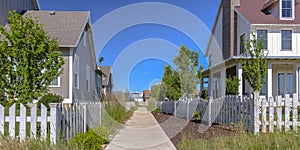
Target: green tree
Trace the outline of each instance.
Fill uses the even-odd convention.
[[[252,38],[244,43],[241,44],[243,44],[243,48],[242,52],[243,57],[240,62],[241,62],[243,73],[243,77],[247,80],[254,91],[255,92],[260,92],[264,83],[265,75],[266,77],[267,63],[267,52],[262,48],[264,47],[263,43],[263,37],[261,40],[257,40],[255,34],[251,33]]]
[[[25,103],[36,99],[46,92],[49,85],[54,79],[62,73],[62,65],[65,63],[58,49],[58,43],[55,39],[51,39],[45,32],[40,24],[38,24],[36,20],[29,17],[24,17],[18,14],[14,11],[9,13],[8,21],[9,19],[9,29],[0,26],[0,35],[1,39],[0,48],[0,85],[2,90],[9,99],[17,99],[18,102]]]
[[[174,61],[174,62],[176,66],[176,70],[178,73],[180,78],[181,88],[181,94],[185,95],[192,94],[193,94],[197,84],[199,84],[201,79],[202,79],[202,74],[201,72],[203,68],[204,67],[200,66],[198,71],[197,72],[197,68],[199,64],[199,53],[195,51],[188,49],[184,46],[183,45],[180,47],[179,54],[175,56]]]
[[[155,100],[158,100],[159,99],[160,89],[160,84],[155,84],[151,86],[151,98]]]
[[[239,78],[238,80],[237,76],[235,76],[233,77],[227,78],[226,81],[226,95],[238,95],[239,93]]]
[[[166,90],[166,97],[173,100],[178,100],[180,98],[181,94],[181,87],[179,75],[176,71],[172,70],[171,66],[170,65],[166,65],[164,70],[164,74],[162,80]]]

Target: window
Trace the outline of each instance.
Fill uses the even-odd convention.
[[[282,0],[281,3],[281,17],[284,18],[291,18],[293,17],[292,12],[293,14],[292,8],[293,10],[293,4],[292,0]]]
[[[292,48],[292,31],[290,30],[282,30],[281,32],[281,36],[282,40],[281,47],[282,50],[291,50]]]
[[[73,70],[74,68],[74,87],[78,89],[79,89],[79,57],[77,56],[75,56],[74,63],[73,68],[74,66]]]
[[[245,34],[244,34],[240,36],[240,50],[239,54],[242,54],[244,50],[242,49],[244,49],[245,39]]]
[[[284,84],[284,74],[283,73],[279,73],[278,76],[278,95],[282,96],[283,98],[284,96],[284,92],[285,94],[284,89],[285,89]]]
[[[263,45],[264,43],[263,48],[263,49],[267,49],[267,37],[268,39],[267,34],[267,30],[258,30],[257,33],[257,38],[260,42],[261,39],[263,39]]]
[[[51,81],[49,87],[60,87],[60,77],[55,77],[53,81]]]
[[[294,74],[292,73],[288,73],[287,76],[287,85],[288,83],[287,90],[287,94],[289,94],[291,98],[293,96],[294,90]]]
[[[89,91],[90,90],[89,86],[90,78],[90,69],[88,65],[86,65],[86,90]]]

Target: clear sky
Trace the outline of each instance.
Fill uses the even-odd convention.
[[[78,11],[90,11],[92,20],[97,57],[104,57],[103,66],[112,66],[114,78],[115,90],[123,90],[127,89],[131,91],[142,91],[150,88],[151,84],[158,82],[162,78],[164,65],[169,64],[173,65],[172,59],[177,53],[180,46],[183,45],[200,53],[200,63],[207,69],[207,62],[203,55],[209,36],[209,32],[213,26],[220,0],[150,0],[57,0],[38,0],[42,10],[55,10]]]

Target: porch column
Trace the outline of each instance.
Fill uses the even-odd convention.
[[[268,63],[267,74],[267,96],[268,98],[273,96],[272,93],[273,95],[272,90],[273,86],[272,85],[273,81],[272,80],[272,63]]]
[[[208,97],[211,97],[213,92],[212,93],[213,87],[213,82],[212,84],[213,78],[212,80],[213,76],[211,72],[209,75],[208,84]]]
[[[226,94],[226,68],[224,67],[220,72],[220,81],[219,79],[220,86],[220,90],[219,88],[220,92],[220,95],[218,96],[225,96]]]
[[[237,66],[237,76],[239,80],[239,89],[238,87],[239,91],[239,96],[241,96],[242,98],[243,94],[243,83],[242,68],[240,62]]]

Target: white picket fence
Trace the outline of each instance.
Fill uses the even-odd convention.
[[[91,103],[86,103],[64,104],[50,104],[50,111],[42,104],[40,110],[37,109],[37,104],[32,104],[30,111],[30,115],[27,116],[27,111],[26,107],[22,104],[20,104],[19,115],[17,115],[16,110],[16,104],[13,104],[9,109],[9,115],[5,117],[5,108],[0,104],[0,134],[5,135],[5,129],[8,129],[8,133],[10,137],[15,138],[22,140],[26,138],[39,138],[45,141],[49,136],[51,143],[56,144],[57,141],[62,138],[65,139],[70,139],[78,133],[84,132],[89,128],[95,127],[101,123],[101,107],[102,107],[100,102],[95,102]],[[18,127],[18,135],[16,135],[16,130]],[[28,133],[27,128],[30,128]],[[40,113],[37,112],[40,111]]]
[[[233,96],[228,96],[222,97],[215,99],[211,98],[207,101],[203,99],[196,99],[191,101],[163,102],[162,105],[162,112],[173,114],[176,116],[183,117],[187,119],[192,119],[192,115],[196,110],[200,114],[202,121],[207,122],[210,127],[213,123],[227,125],[240,124],[244,126],[246,130],[256,133],[260,132],[264,133],[269,132],[274,132],[274,130],[282,131],[284,129],[285,131],[290,130],[298,131],[297,130],[300,123],[298,119],[298,108],[300,104],[297,94],[293,94],[292,99],[288,93],[285,97],[277,96],[275,98],[271,97],[268,100],[263,96],[260,97],[257,93],[254,98]]]

